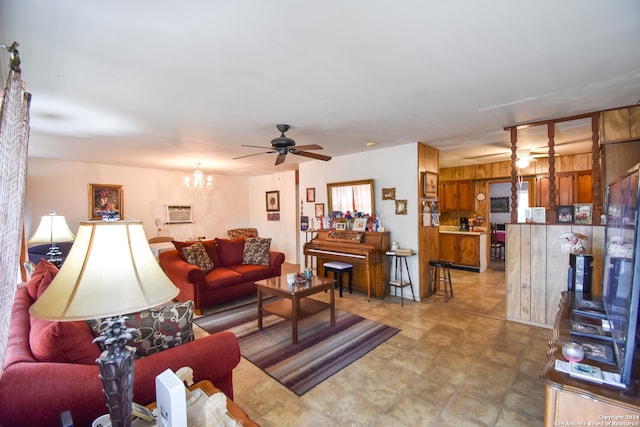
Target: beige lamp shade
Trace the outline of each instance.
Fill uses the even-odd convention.
[[[80,223],[75,241],[62,267],[48,288],[31,307],[30,314],[41,318],[53,320],[82,320],[115,316],[138,311],[165,303],[173,299],[179,293],[179,289],[172,283],[159,266],[148,244],[141,221],[85,221]]]
[[[72,241],[76,238],[67,224],[65,217],[60,215],[55,215],[55,211],[49,215],[42,216],[39,224],[33,235],[29,238],[28,243],[41,243],[64,242]]]

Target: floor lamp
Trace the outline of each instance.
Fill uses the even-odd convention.
[[[32,244],[37,243],[49,243],[50,247],[47,253],[48,261],[59,267],[62,265],[62,253],[56,243],[73,241],[75,237],[67,224],[64,216],[56,215],[56,211],[50,211],[48,215],[42,216],[39,224],[35,232],[26,243]]]
[[[123,314],[132,313],[163,304],[173,299],[180,292],[163,272],[150,249],[141,221],[85,221],[80,224],[74,244],[63,265],[48,288],[31,307],[30,313],[40,318],[61,321],[69,321],[106,318],[105,332],[95,340],[104,342],[106,349],[97,361],[111,420],[112,427],[130,426],[133,389],[134,352],[125,346],[126,341],[131,338],[131,331],[124,326]]]

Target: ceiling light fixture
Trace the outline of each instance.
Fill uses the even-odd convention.
[[[205,177],[203,173],[200,169],[200,163],[196,163],[196,169],[192,172],[192,177],[188,176],[188,175],[184,177],[183,184],[183,188],[187,191],[197,193],[205,192],[210,192],[213,187],[213,179],[211,176]]]
[[[516,167],[518,167],[520,169],[528,167],[530,163],[530,159],[529,156],[525,155],[520,155],[516,161]]]

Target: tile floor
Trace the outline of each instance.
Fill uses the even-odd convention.
[[[235,400],[253,419],[264,427],[307,426],[537,426],[543,425],[545,389],[538,376],[546,360],[546,351],[552,330],[505,321],[505,272],[488,270],[482,274],[451,270],[455,297],[446,302],[437,295],[421,302],[406,301],[402,308],[398,297],[375,299],[368,305],[365,295],[353,293],[337,299],[337,308],[399,328],[400,333],[299,398],[243,358],[234,372],[234,386]],[[287,264],[286,270],[298,271],[298,265]]]

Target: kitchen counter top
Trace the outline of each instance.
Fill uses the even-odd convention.
[[[474,227],[474,231],[466,231],[462,230],[457,226],[439,226],[439,232],[442,233],[453,234],[476,235],[480,235],[487,234],[487,229],[480,227]]]

